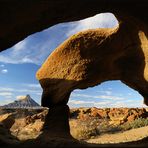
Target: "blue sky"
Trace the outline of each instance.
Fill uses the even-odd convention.
[[[99,14],[89,18],[80,21],[64,23],[58,24],[47,29],[29,36],[23,40],[7,50],[0,53],[0,105],[6,104],[11,102],[29,93],[33,99],[39,103],[40,103],[41,97],[42,89],[39,84],[35,77],[35,74],[42,64],[54,49],[66,39],[72,35],[80,31],[88,29],[97,28],[108,28],[112,27],[117,26],[118,23],[115,17],[110,13],[103,14]],[[135,91],[123,84],[119,81],[109,81],[95,87],[82,90],[76,90],[72,92],[68,105],[71,107],[89,107],[93,106],[100,107],[140,107],[144,106],[142,102],[143,102],[143,98]]]

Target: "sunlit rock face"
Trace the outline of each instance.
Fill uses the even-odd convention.
[[[117,27],[108,29],[94,29],[81,32],[74,35],[68,39],[53,51],[38,71],[36,75],[43,89],[42,102],[42,106],[48,106],[56,104],[66,104],[69,98],[70,93],[75,89],[83,89],[95,86],[105,81],[110,80],[120,80],[124,83],[136,90],[145,97],[145,103],[147,103],[147,95],[148,85],[147,80],[148,76],[147,71],[147,62],[148,56],[147,52],[148,50],[147,29],[145,24],[139,20],[132,17],[121,17],[117,15],[119,21],[119,25]]]

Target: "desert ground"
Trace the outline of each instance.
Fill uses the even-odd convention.
[[[148,113],[147,109],[143,108],[110,108],[101,109],[95,108],[76,108],[70,110],[70,115],[69,122],[71,135],[75,138],[70,140],[66,139],[61,139],[59,138],[55,139],[45,134],[44,140],[48,140],[42,145],[57,147],[61,147],[67,144],[67,147],[71,145],[74,147],[101,147],[107,146],[111,147],[113,143],[113,146],[119,147],[118,143],[119,144],[123,144],[126,148],[126,142],[129,146],[131,142],[136,144],[134,145],[136,146],[140,145],[136,141],[140,141],[145,139],[144,144],[146,143],[148,135]],[[41,109],[0,109],[0,141],[2,146],[6,147],[13,146],[19,146],[20,143],[23,146],[28,146],[33,147],[32,141],[38,139],[43,133],[42,128],[49,109]],[[41,141],[38,143],[42,143]]]

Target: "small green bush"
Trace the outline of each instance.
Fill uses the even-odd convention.
[[[136,119],[134,121],[125,123],[126,124],[121,125],[121,128],[124,130],[128,130],[136,128],[145,127],[143,126],[148,126],[148,118],[144,119],[146,118],[140,118]]]

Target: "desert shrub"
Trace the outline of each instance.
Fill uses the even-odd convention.
[[[116,125],[113,125],[109,124],[109,120],[103,120],[99,125],[97,128],[97,130],[98,130],[100,134],[109,133],[114,133],[120,131],[121,131],[121,127]]]
[[[86,120],[79,120],[81,119],[74,120],[76,119],[71,120],[70,125],[71,133],[73,136],[75,138],[80,140],[87,139],[94,137],[99,134],[99,132],[97,128],[99,121],[98,119],[94,118],[89,118]]]
[[[96,136],[97,134],[98,136],[97,129],[95,128],[83,128],[85,127],[77,129],[77,132],[74,137],[80,140],[87,139],[89,139]]]
[[[80,140],[93,138],[101,134],[107,133],[111,132],[109,133],[114,133],[122,130],[121,129],[121,128],[117,126],[110,125],[108,121],[108,120],[105,119],[93,118],[92,117],[86,120],[71,120],[70,125],[71,133],[73,137]]]
[[[121,128],[124,130],[128,130],[136,128],[145,127],[143,126],[148,126],[148,118],[140,118],[136,119],[134,121],[125,123],[126,124],[121,125]]]
[[[74,138],[81,140],[93,138],[102,134],[109,133],[116,133],[116,132],[129,130],[134,128],[145,127],[143,126],[148,126],[148,117],[147,119],[143,118],[139,118],[134,120],[135,121],[125,123],[121,125],[113,125],[109,123],[109,120],[105,119],[94,118],[90,117],[92,118],[87,118],[86,120],[76,119],[71,120],[70,125],[71,133]]]

